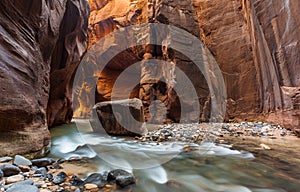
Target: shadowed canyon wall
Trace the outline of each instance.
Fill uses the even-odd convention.
[[[2,0],[0,4],[0,80],[1,87],[0,102],[0,156],[4,155],[21,154],[30,154],[34,156],[42,154],[47,150],[50,140],[50,135],[48,129],[48,121],[50,125],[57,122],[67,122],[72,116],[70,94],[70,86],[73,73],[80,61],[81,57],[85,51],[87,42],[86,38],[88,14],[88,3],[84,0]],[[50,100],[48,104],[49,96]]]

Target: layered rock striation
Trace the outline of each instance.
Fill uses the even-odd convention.
[[[296,130],[300,128],[299,103],[299,74],[300,69],[299,42],[300,38],[299,11],[299,3],[295,1],[283,0],[278,1],[246,0],[215,0],[211,1],[201,0],[176,1],[166,0],[130,1],[125,0],[119,1],[91,1],[91,14],[89,26],[89,47],[91,47],[103,37],[121,28],[142,23],[162,23],[176,26],[189,32],[200,39],[213,55],[221,70],[226,85],[227,95],[227,107],[226,120],[263,120],[276,123]],[[108,64],[104,73],[100,74],[97,86],[96,100],[101,101],[110,100],[113,86],[119,74],[135,62],[142,61],[146,58],[152,58],[172,61],[190,77],[196,88],[201,107],[201,120],[208,120],[210,109],[210,94],[206,81],[200,73],[193,68],[193,63],[175,50],[171,58],[165,58],[162,47],[158,46],[132,48],[130,53],[123,52]],[[158,83],[139,84],[140,92],[131,96],[143,99],[146,115],[146,119],[151,120],[151,116],[147,115],[151,103],[157,98],[165,105],[167,112],[167,119],[177,122],[180,111],[177,96],[167,91],[162,94],[159,90],[163,85]],[[141,68],[141,80],[145,76]],[[115,74],[109,76],[104,74]]]
[[[4,155],[21,154],[30,154],[34,156],[42,154],[46,151],[50,142],[50,135],[48,129],[48,123],[51,125],[57,122],[64,122],[71,118],[70,97],[70,86],[73,72],[80,61],[80,59],[86,49],[86,38],[88,11],[88,3],[83,0],[67,0],[51,1],[53,0],[40,1],[26,0],[18,1],[2,0],[0,4],[0,80],[1,87],[0,102],[0,156]]]

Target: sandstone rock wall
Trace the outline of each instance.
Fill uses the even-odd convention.
[[[200,38],[219,64],[226,84],[227,94],[227,119],[260,119],[278,123],[299,131],[300,127],[300,9],[300,2],[295,0],[188,0],[184,1],[164,0],[89,0],[91,15],[87,29],[88,5],[86,0],[1,0],[0,5],[0,78],[1,88],[0,101],[0,155],[19,153],[39,154],[50,142],[48,126],[68,122],[72,116],[71,89],[76,68],[88,45],[89,49],[104,36],[123,27],[144,23],[163,23],[177,26]],[[145,62],[151,58],[164,60],[172,63],[188,74],[196,88],[201,106],[201,120],[209,119],[210,103],[208,87],[202,75],[193,68],[193,63],[176,50],[163,50],[163,46],[148,46],[144,45],[124,50],[109,62],[103,73],[99,73],[95,97],[97,101],[111,100],[112,87],[116,79],[126,68],[139,61]],[[177,95],[159,79],[156,83],[137,84],[130,96],[142,98],[146,109],[149,113],[151,102],[157,99],[161,101],[154,109],[159,111],[161,104],[166,105],[167,118],[171,121],[177,121],[180,109]],[[135,75],[140,75],[141,79],[147,78],[146,71],[138,68]],[[118,37],[105,45],[118,46],[117,42],[123,41]],[[81,93],[90,94],[83,86]],[[76,101],[78,105],[87,105],[82,101]],[[173,75],[164,75],[160,78],[169,78]],[[90,35],[86,43],[86,30]],[[146,119],[151,120],[151,116],[146,114]],[[122,93],[125,87],[117,92]],[[193,102],[187,104],[192,106]]]
[[[2,0],[0,4],[0,82],[1,89],[0,100],[0,156],[16,154],[30,154],[34,156],[44,153],[50,141],[50,136],[47,123],[47,111],[49,120],[51,125],[57,119],[62,119],[66,120],[65,116],[71,117],[69,115],[56,115],[60,109],[67,110],[70,105],[66,104],[69,96],[69,85],[72,73],[85,49],[85,30],[84,23],[87,23],[88,11],[88,4],[83,0],[45,0],[41,1],[37,0]],[[49,107],[47,110],[49,95],[51,95]],[[50,74],[52,80],[50,83]]]
[[[199,0],[177,1],[165,0],[129,1],[123,0],[118,3],[112,1],[89,1],[93,8],[89,31],[89,45],[94,44],[101,38],[119,28],[135,24],[153,22],[171,24],[183,29],[200,38],[209,49],[221,68],[226,85],[227,93],[227,112],[226,119],[251,120],[260,119],[282,124],[291,128],[296,129],[300,127],[299,120],[299,82],[300,68],[299,41],[300,29],[299,2],[290,0],[269,1],[257,0]],[[197,85],[200,98],[202,107],[209,106],[208,91],[202,77],[193,72],[192,63],[177,55],[175,60],[177,66],[185,70],[192,78],[193,82],[202,82]],[[144,53],[155,53],[154,58],[161,55],[161,48],[153,47],[148,50],[143,46],[140,51],[132,51],[139,54],[136,60],[142,61]],[[111,99],[109,94],[114,81],[101,78],[101,82],[107,84],[105,94],[100,93],[102,88],[98,88],[98,97],[107,100]],[[120,66],[128,66],[126,56],[111,63],[121,62]],[[151,100],[146,93],[140,93],[139,97],[145,97],[144,104],[148,105]],[[116,76],[122,72],[122,67],[111,67],[117,71]],[[173,104],[173,108],[168,109],[169,114],[176,112],[177,108]],[[210,108],[201,111],[204,118]],[[102,87],[100,82],[97,87]]]

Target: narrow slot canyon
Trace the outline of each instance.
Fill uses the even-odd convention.
[[[282,191],[297,191],[299,184],[299,174],[300,99],[300,1],[292,0],[93,0],[0,0],[0,191],[14,192],[21,189],[13,183],[24,182],[27,191],[153,191]]]

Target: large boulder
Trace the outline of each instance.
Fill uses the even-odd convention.
[[[103,132],[104,129],[107,134],[114,135],[143,135],[147,133],[147,129],[144,122],[143,106],[141,100],[134,98],[136,99],[131,99],[112,101],[102,102],[97,104],[93,107],[92,124],[93,129],[97,132]]]

